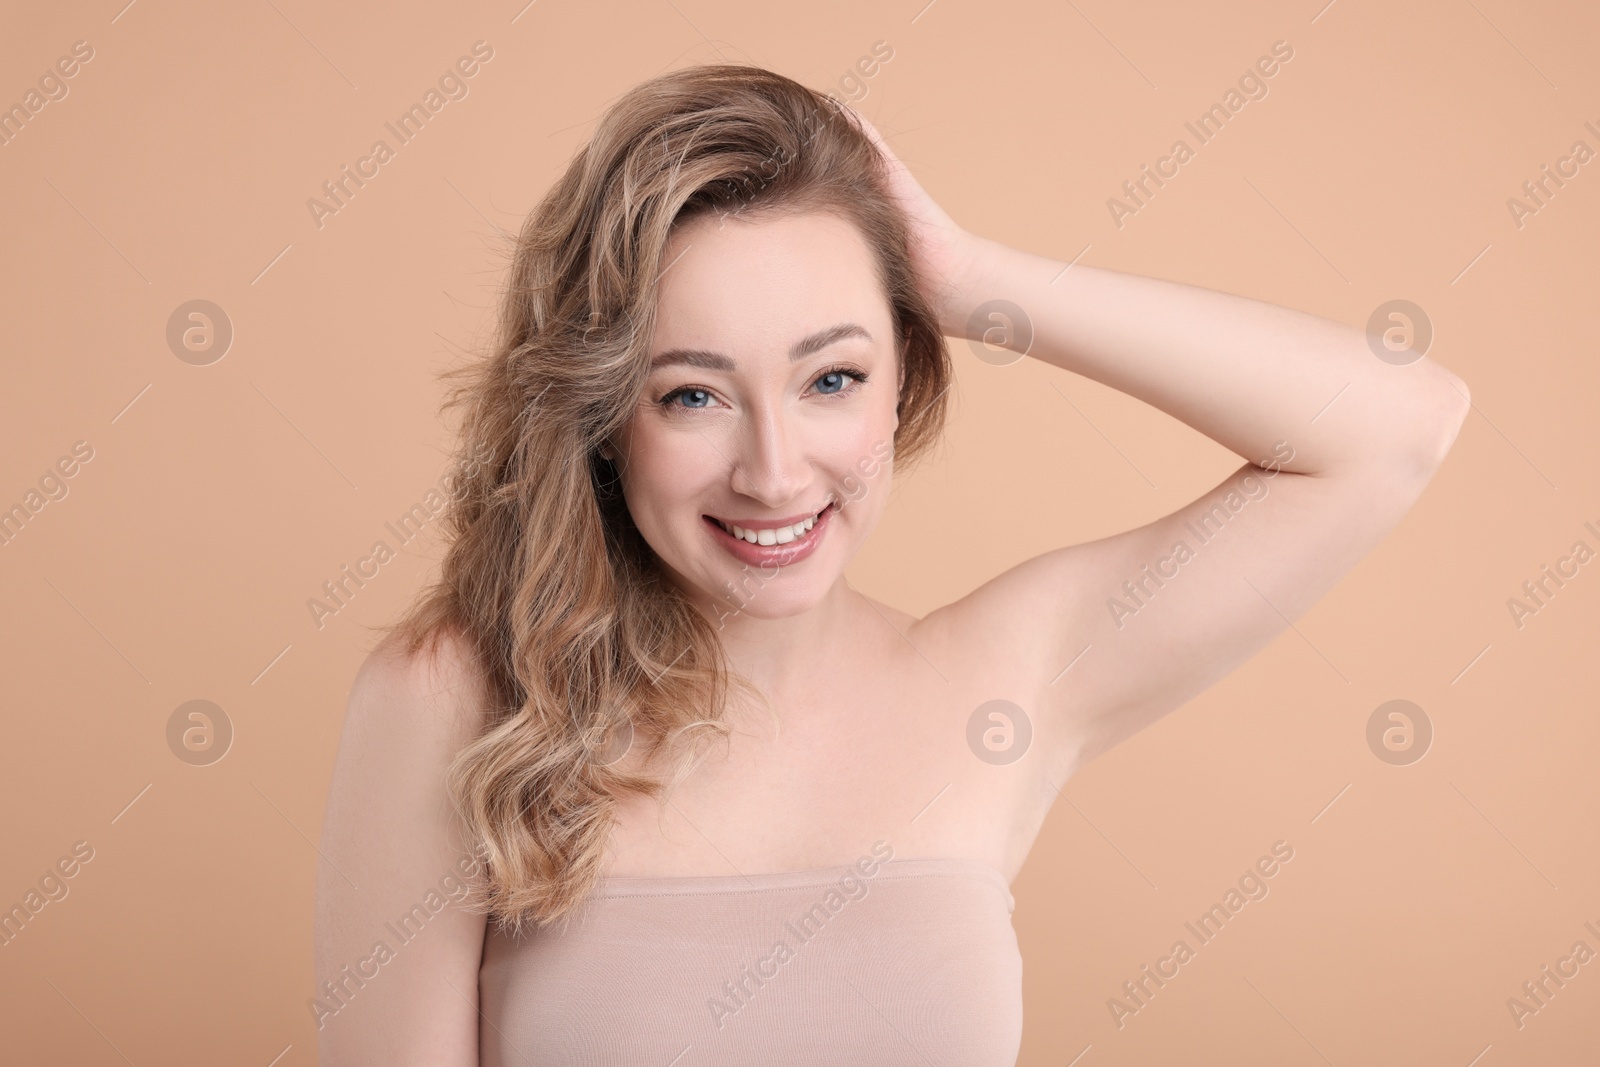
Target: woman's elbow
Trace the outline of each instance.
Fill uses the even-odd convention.
[[[1430,364],[1431,380],[1421,391],[1412,428],[1414,445],[1407,453],[1408,468],[1425,481],[1431,478],[1444,461],[1457,439],[1460,429],[1472,407],[1469,389],[1462,378],[1438,364]]]
[[[1469,388],[1463,379],[1450,371],[1443,371],[1444,381],[1448,387],[1433,453],[1436,468],[1442,462],[1456,441],[1461,427],[1472,407]]]

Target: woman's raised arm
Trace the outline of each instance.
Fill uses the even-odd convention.
[[[867,122],[862,122],[884,153],[891,184],[911,219],[914,257],[948,335],[992,341],[1128,393],[1177,418],[1249,461],[1192,503],[1137,529],[1045,553],[1018,565],[917,624],[923,640],[983,665],[999,688],[1026,702],[1048,744],[1046,768],[1057,786],[1078,767],[1192,698],[1252,656],[1320,598],[1405,515],[1447,454],[1471,405],[1462,379],[1423,356],[1402,365],[1377,357],[1362,329],[1241,296],[1033,255],[963,231],[926,193]],[[1052,457],[1035,457],[1041,491],[1049,491]]]
[[[966,641],[983,630],[1010,643],[992,654],[1019,676],[1054,739],[1051,764],[1068,773],[1187,701],[1243,663],[1319,599],[1406,514],[1448,451],[1470,406],[1468,389],[1456,375],[1424,357],[1400,366],[1375,356],[1363,330],[1286,308],[1193,286],[1057,261],[973,237],[946,310],[954,333],[983,335],[983,319],[970,331],[965,317],[988,300],[1004,299],[1023,311],[1001,340],[1034,357],[1117,388],[1170,414],[1250,461],[1189,505],[1135,530],[1043,554],[1016,566],[949,608],[935,625]],[[1049,485],[1050,458],[1038,458],[1040,485]]]
[[[1460,378],[1424,356],[1401,366],[1376,357],[1363,329],[1242,296],[1100,268],[1064,263],[975,237],[967,275],[948,311],[951,332],[966,337],[970,313],[986,300],[1001,298],[1022,308],[1033,331],[1030,356],[1103,383],[1161,409],[1243,457],[1304,475],[1328,475],[1361,469],[1375,476],[1429,476],[1449,447],[1468,408],[1468,390]],[[1294,456],[1283,459],[1285,441]]]

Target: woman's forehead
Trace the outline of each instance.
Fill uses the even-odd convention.
[[[874,253],[853,225],[830,214],[744,219],[696,218],[673,236],[664,259],[667,265],[659,279],[653,354],[679,348],[721,350],[729,346],[789,349],[819,329],[854,322],[875,341],[889,336],[890,311],[878,277]]]

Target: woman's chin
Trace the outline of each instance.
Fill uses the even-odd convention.
[[[735,589],[725,585],[720,591],[706,594],[713,606],[719,626],[726,626],[741,619],[771,621],[799,616],[818,606],[826,596],[828,587],[809,580],[783,582],[783,588],[775,588],[775,584],[783,579],[771,579],[764,587],[743,581]]]

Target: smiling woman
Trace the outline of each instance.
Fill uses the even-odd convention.
[[[324,826],[317,912],[319,979],[371,942],[368,928],[459,852],[483,860],[468,906],[442,913],[389,975],[318,1036],[325,1064],[872,1062],[996,1066],[1015,1062],[1021,1038],[1021,970],[1009,889],[1061,784],[1088,760],[1179,706],[1246,660],[1317,599],[1405,514],[1445,455],[1467,408],[1466,387],[1436,363],[1374,361],[1362,330],[1226,294],[1031,256],[956,227],[860,116],[786,77],[757,67],[709,66],[663,74],[622,95],[518,235],[495,351],[464,370],[461,454],[480,456],[441,518],[449,543],[441,575],[365,662],[352,690]],[[963,336],[997,294],[1027,311],[1032,356],[1143,398],[1254,462],[1176,512],[1135,530],[1028,559],[920,620],[856,592],[844,572],[883,517],[891,483],[939,439],[952,372],[945,336]],[[1217,532],[1131,624],[1107,617],[1104,594],[1208,520]],[[835,908],[831,888],[874,841],[870,892]],[[1236,505],[1234,483],[1271,475],[1273,490]]]
[[[819,605],[876,523],[886,498],[878,493],[846,514],[833,507],[859,458],[896,434],[899,413],[897,330],[875,264],[875,253],[849,218],[830,212],[745,212],[733,220],[705,215],[676,226],[665,253],[673,265],[658,287],[654,354],[643,403],[601,454],[620,452],[623,492],[630,517],[677,587],[711,614],[718,610],[740,564],[790,568],[744,613],[764,619],[792,618]],[[828,316],[838,321],[814,331],[810,324]]]

